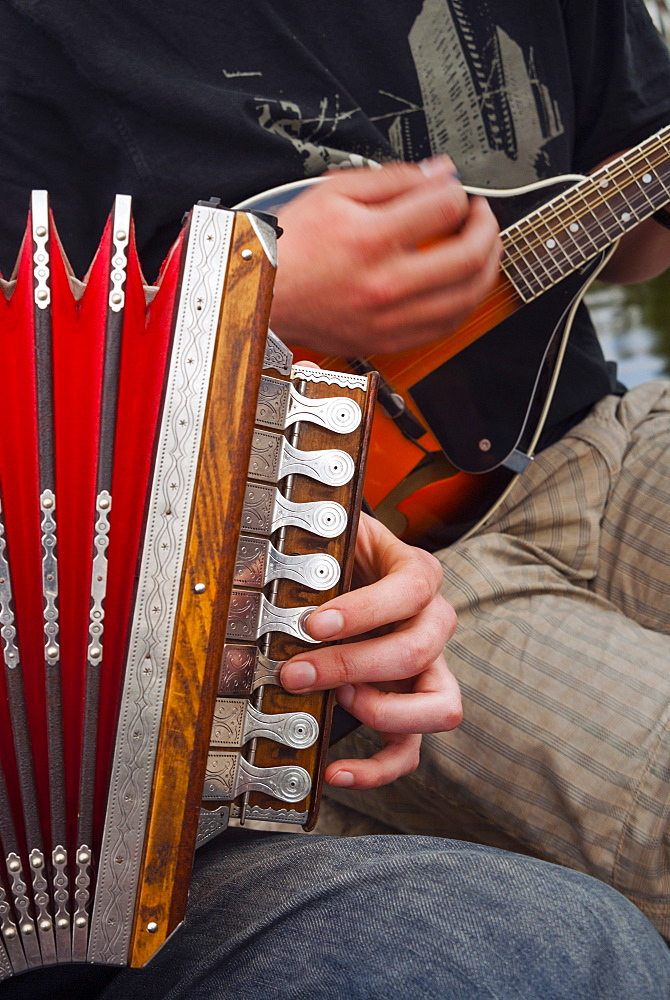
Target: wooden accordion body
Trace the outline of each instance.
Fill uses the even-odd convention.
[[[204,204],[195,206],[154,287],[146,289],[135,250],[129,197],[119,196],[84,284],[73,278],[54,229],[45,192],[35,192],[17,270],[0,297],[0,355],[6,392],[0,448],[0,632],[4,669],[0,673],[0,978],[43,965],[72,962],[143,965],[183,920],[194,849],[235,817],[314,825],[332,708],[329,695],[290,696],[277,684],[282,662],[311,643],[303,625],[310,611],[348,586],[374,392],[372,379],[291,367],[290,354],[267,329],[276,259],[274,230],[265,219]]]

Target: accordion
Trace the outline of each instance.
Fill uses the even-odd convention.
[[[135,248],[129,197],[118,196],[85,282],[74,278],[57,237],[45,192],[34,192],[19,261],[0,298],[0,358],[5,378],[3,429],[0,439],[0,685],[0,979],[37,966],[73,962],[142,966],[183,920],[194,849],[233,820],[315,824],[333,698],[327,694],[289,695],[278,684],[282,663],[313,642],[304,626],[310,611],[349,585],[375,379],[292,366],[291,354],[267,328],[276,258],[276,232],[268,218],[199,203],[190,214],[153,287],[145,286]]]

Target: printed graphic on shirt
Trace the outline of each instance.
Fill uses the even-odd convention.
[[[409,40],[423,99],[423,110],[433,153],[448,152],[468,179],[483,184],[494,178],[497,186],[535,180],[542,176],[543,149],[548,141],[563,133],[563,128],[557,104],[536,74],[532,48],[527,59],[518,44],[492,22],[486,0],[474,4],[461,0],[425,0],[410,33]]]
[[[526,52],[493,18],[488,0],[424,0],[406,39],[415,71],[421,102],[380,88],[373,97],[375,107],[350,106],[337,91],[322,95],[314,112],[291,100],[257,97],[258,125],[291,143],[301,159],[305,176],[314,176],[334,167],[366,164],[394,155],[403,160],[416,160],[436,153],[449,153],[468,182],[504,187],[527,183],[552,173],[545,146],[564,132],[558,104],[537,73],[533,48]],[[355,130],[357,136],[379,134],[379,144],[345,153],[347,125],[363,117],[374,127]]]

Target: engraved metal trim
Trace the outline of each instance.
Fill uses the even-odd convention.
[[[273,369],[286,376],[290,376],[293,358],[293,354],[285,344],[270,330],[268,330],[263,365],[263,369]]]
[[[218,688],[219,696],[235,696],[249,693],[266,684],[280,685],[279,675],[285,661],[272,660],[261,653],[257,646],[225,643],[223,653]]]
[[[6,545],[4,521],[2,514],[2,506],[0,500],[0,635],[2,642],[3,654],[6,666],[12,670],[20,665],[19,651],[16,641],[16,632],[10,569],[6,556]]]
[[[309,815],[309,810],[299,812],[293,809],[265,807],[257,806],[247,806],[246,813],[246,819],[257,821],[283,823],[287,824],[304,826],[308,819]],[[230,813],[235,814],[235,807],[233,806]]]
[[[247,212],[247,217],[257,235],[259,241],[262,245],[268,259],[275,269],[277,266],[277,232],[269,223],[260,218],[252,212]]]
[[[336,538],[346,529],[348,519],[345,508],[335,501],[324,500],[299,503],[289,500],[275,487],[248,482],[246,488],[242,519],[243,530],[266,535],[272,534],[277,529],[291,525],[296,526],[324,538]]]
[[[260,711],[244,698],[217,698],[212,726],[211,745],[217,747],[240,747],[252,739],[263,737],[296,749],[305,749],[313,745],[319,737],[319,726],[313,715],[303,712],[295,712],[268,714]]]
[[[87,652],[88,661],[98,664],[102,657],[102,646],[101,641],[104,628],[104,602],[106,594],[108,563],[106,551],[109,543],[109,513],[111,509],[112,499],[108,491],[103,489],[96,499],[96,510],[98,514],[94,528],[95,533],[93,543],[95,554],[92,565],[91,588],[91,605],[89,619],[89,644]]]
[[[220,751],[213,751],[208,756],[203,798],[206,801],[229,801],[246,792],[258,791],[285,802],[299,802],[311,791],[311,780],[308,772],[303,768],[296,765],[286,765],[277,767],[263,768],[252,765],[237,753],[228,753]]]
[[[233,581],[233,585],[261,588],[271,581],[277,579],[290,579],[303,584],[311,590],[324,591],[334,587],[340,577],[340,566],[334,557],[326,553],[314,553],[295,555],[287,555],[277,550],[268,539],[262,539],[242,535],[239,540]]]
[[[73,928],[72,935],[72,958],[74,962],[86,960],[88,940],[90,887],[92,872],[92,853],[88,845],[84,844],[76,850],[76,869],[74,897],[76,907],[72,919]]]
[[[291,386],[289,382],[263,375],[260,381],[255,420],[260,425],[280,430],[284,429]]]
[[[304,630],[304,625],[310,613],[315,610],[317,606],[310,606],[294,608],[280,608],[271,603],[259,592],[244,591],[233,589],[231,596],[226,635],[226,639],[254,641],[269,632],[281,632],[310,643],[318,643]]]
[[[223,805],[211,810],[209,810],[201,807],[200,811],[196,841],[196,850],[219,834],[227,829],[230,816],[230,810],[229,806]]]
[[[52,853],[52,874],[54,909],[54,919],[56,938],[56,944],[59,963],[70,962],[72,957],[70,930],[69,896],[67,866],[67,851],[59,844]]]
[[[58,593],[58,571],[55,550],[56,545],[55,496],[51,489],[45,489],[40,497],[40,506],[43,513],[41,538],[43,551],[42,568],[42,581],[44,602],[44,623],[45,645],[44,653],[47,664],[54,666],[61,656],[57,637],[59,632],[57,603]]]
[[[273,685],[280,686],[280,676],[281,670],[286,660],[275,660],[266,656],[259,651],[257,659],[256,668],[252,684],[252,691],[256,690],[260,687],[267,685]]]
[[[49,255],[47,245],[49,238],[49,214],[48,195],[45,190],[33,190],[31,200],[32,235],[34,246],[33,257],[34,267],[33,271],[35,284],[34,291],[34,302],[38,309],[45,310],[51,303]]]
[[[120,312],[125,304],[125,286],[127,275],[127,254],[130,234],[131,212],[131,196],[117,194],[114,207],[112,239],[113,243],[111,280],[111,286],[109,294],[109,308],[114,312]]]
[[[41,966],[42,962],[34,921],[30,913],[30,903],[27,892],[27,886],[23,876],[21,858],[14,851],[6,857],[6,865],[11,881],[11,890],[18,922],[18,927],[28,968]]]
[[[337,372],[318,368],[304,367],[299,365],[293,367],[291,371],[291,379],[300,379],[316,383],[320,382],[348,389],[358,389],[368,392],[369,386],[368,376],[363,376],[352,373]]]
[[[44,855],[38,849],[33,849],[30,854],[29,860],[32,876],[33,895],[36,911],[36,922],[42,961],[43,965],[54,965],[57,961],[53,922],[48,908],[50,900],[47,880],[45,876],[45,862]]]
[[[253,436],[249,469],[249,476],[270,483],[276,483],[287,476],[299,474],[318,480],[324,484],[337,487],[345,485],[352,479],[355,469],[353,460],[346,452],[336,449],[327,449],[311,451],[302,451],[290,445],[282,435],[269,431],[256,430]]]
[[[360,425],[362,418],[362,412],[358,403],[354,400],[347,397],[332,397],[324,399],[312,399],[303,395],[291,386],[288,412],[285,425],[288,426],[299,421],[306,421],[316,424],[336,433],[343,434],[351,433]]]
[[[313,399],[303,395],[290,383],[267,376],[262,376],[259,391],[256,414],[256,422],[262,426],[283,430],[299,421],[306,421],[340,434],[351,433],[359,426],[362,418],[362,412],[358,402],[348,397],[333,397],[322,399]]]
[[[201,437],[229,251],[232,213],[197,205],[192,214],[162,416],[138,584],[110,784],[110,798],[102,845],[88,959],[106,964],[125,964],[132,928],[134,904],[149,806],[160,720],[166,680]]]

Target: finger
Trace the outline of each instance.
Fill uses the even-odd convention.
[[[470,211],[469,199],[452,166],[444,164],[442,169],[427,176],[409,190],[382,204],[370,206],[370,222],[374,226],[375,236],[386,249],[395,247],[415,250],[420,245],[460,231],[466,220]]]
[[[377,316],[372,324],[375,341],[375,353],[380,355],[415,349],[452,333],[461,327],[495,287],[500,275],[497,254],[493,254],[484,267],[462,282],[454,285],[444,285],[434,291],[406,298]]]
[[[372,757],[367,759],[341,759],[330,764],[325,773],[325,781],[332,786],[363,790],[370,789],[389,783],[415,770],[419,763],[421,736],[414,734],[404,734],[400,736],[393,735],[386,737],[384,747]]]
[[[360,641],[329,646],[319,649],[307,650],[287,662],[281,670],[281,682],[285,689],[294,693],[330,689],[350,684],[403,680],[415,676],[425,669],[442,654],[444,646],[455,627],[455,615],[446,601],[439,597],[409,622],[401,625],[385,635],[365,638]]]
[[[469,213],[462,229],[458,234],[438,241],[418,252],[410,252],[390,258],[386,263],[384,274],[397,300],[408,295],[425,293],[448,285],[452,286],[475,279],[484,269],[493,267],[495,274],[499,266],[501,249],[497,222],[484,198],[472,199]]]
[[[421,612],[437,596],[442,580],[442,572],[439,562],[427,552],[407,546],[392,537],[380,557],[380,572],[385,573],[379,580],[327,602],[309,616],[305,625],[312,637],[321,641],[339,639],[362,634],[396,622],[408,619]]]
[[[443,657],[439,657],[430,668],[422,673],[420,689],[409,692],[386,691],[369,684],[353,684],[338,689],[335,695],[339,704],[363,723],[378,732],[395,733],[430,733],[450,731],[460,725],[462,718],[462,704],[458,683],[447,667]]]
[[[386,164],[381,168],[357,168],[338,171],[329,176],[327,185],[332,194],[337,193],[362,204],[373,205],[383,203],[399,197],[416,187],[426,183],[431,177],[430,168],[427,172],[420,164],[399,162]],[[453,177],[456,172],[452,161],[445,155],[429,161],[434,165],[435,174],[442,172]],[[326,185],[318,185],[313,191]]]

